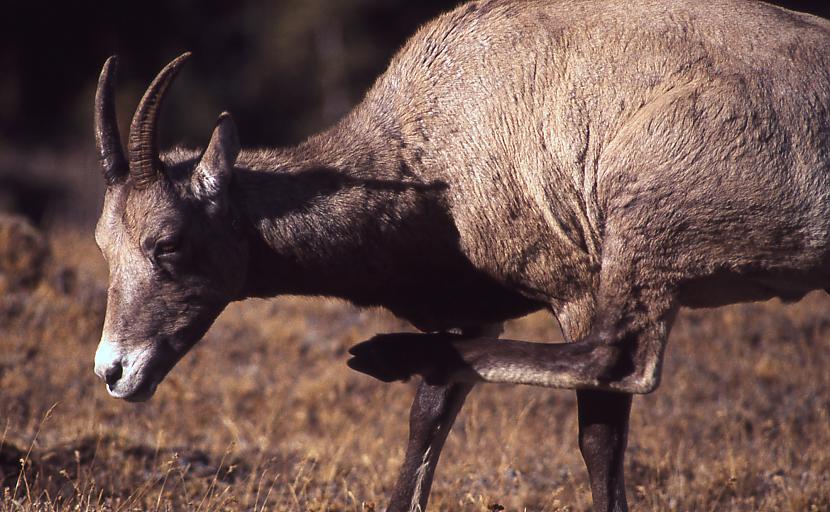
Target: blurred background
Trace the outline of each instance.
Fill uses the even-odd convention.
[[[183,0],[46,2],[13,0],[0,19],[0,195],[7,209],[15,208],[44,224],[57,219],[92,223],[103,188],[95,166],[92,130],[92,104],[97,77],[104,59],[115,53],[120,57],[117,92],[119,121],[124,135],[137,102],[152,77],[170,60],[188,49],[195,54],[171,91],[161,123],[162,147],[181,142],[196,146],[205,144],[218,114],[224,109],[234,113],[244,147],[293,144],[338,119],[354,105],[384,68],[390,57],[422,23],[459,3],[455,0],[291,0],[266,2],[190,1]]]
[[[21,211],[41,225],[57,219],[92,223],[102,190],[93,155],[92,106],[95,85],[102,62],[111,54],[119,54],[118,109],[123,135],[140,94],[163,65],[187,49],[195,55],[173,89],[161,124],[162,147],[183,141],[191,145],[204,145],[217,114],[226,109],[234,114],[244,146],[293,144],[333,122],[353,106],[385,67],[390,57],[422,23],[457,4],[458,0],[290,0],[259,2],[156,0],[119,2],[91,1],[54,2],[6,0],[0,20],[0,209]],[[816,0],[776,2],[789,7],[830,17],[828,2]]]

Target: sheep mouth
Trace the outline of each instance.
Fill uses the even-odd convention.
[[[107,383],[107,390],[110,396],[134,403],[148,401],[155,393],[158,386],[180,358],[163,349],[159,350],[158,346],[150,345],[137,355],[124,376],[114,386]],[[162,347],[167,346],[162,343]]]

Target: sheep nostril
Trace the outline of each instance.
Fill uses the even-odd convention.
[[[123,370],[121,363],[116,363],[105,371],[105,380],[107,385],[112,388],[122,376]]]

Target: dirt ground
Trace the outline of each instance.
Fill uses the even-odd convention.
[[[290,298],[234,304],[220,318],[202,342],[173,371],[150,402],[136,406],[109,398],[91,368],[105,309],[106,270],[89,231],[62,230],[50,235],[51,257],[39,284],[0,295],[0,510],[243,510],[382,511],[403,455],[409,406],[415,383],[382,384],[345,367],[347,347],[378,332],[405,329],[405,324],[380,311],[361,311],[335,301]],[[635,511],[830,511],[830,297],[815,293],[793,307],[776,302],[681,313],[671,337],[662,385],[656,393],[635,399],[626,467],[630,502]],[[449,439],[435,481],[430,509],[453,511],[582,511],[591,508],[587,480],[576,442],[575,400],[572,392],[490,384],[474,390]],[[540,341],[561,340],[555,321],[543,313],[509,323],[509,336]]]

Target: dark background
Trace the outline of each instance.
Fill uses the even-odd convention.
[[[162,147],[182,140],[191,145],[204,145],[217,115],[223,110],[233,112],[245,147],[292,144],[337,119],[357,102],[394,53],[423,22],[460,3],[456,0],[287,0],[267,2],[159,0],[139,1],[109,1],[7,1],[0,19],[0,209],[18,209],[45,223],[51,204],[61,205],[70,217],[88,218],[98,206],[93,199],[100,195],[100,185],[76,174],[93,168],[92,105],[95,84],[103,61],[111,54],[119,54],[118,109],[123,134],[142,91],[164,64],[187,49],[195,54],[171,91],[162,123]],[[791,1],[778,4],[830,17],[830,7],[823,1]]]
[[[0,136],[6,143],[27,147],[42,145],[58,147],[92,141],[89,130],[95,82],[103,62],[111,53],[120,55],[118,90],[121,124],[127,124],[137,99],[163,65],[187,49],[195,54],[172,90],[171,101],[167,102],[164,129],[178,137],[206,138],[214,119],[223,108],[234,113],[246,145],[291,143],[339,117],[354,104],[382,71],[393,52],[424,22],[459,3],[455,0],[288,0],[268,2],[153,0],[138,2],[109,1],[17,2],[17,13],[0,21],[0,71]]]

